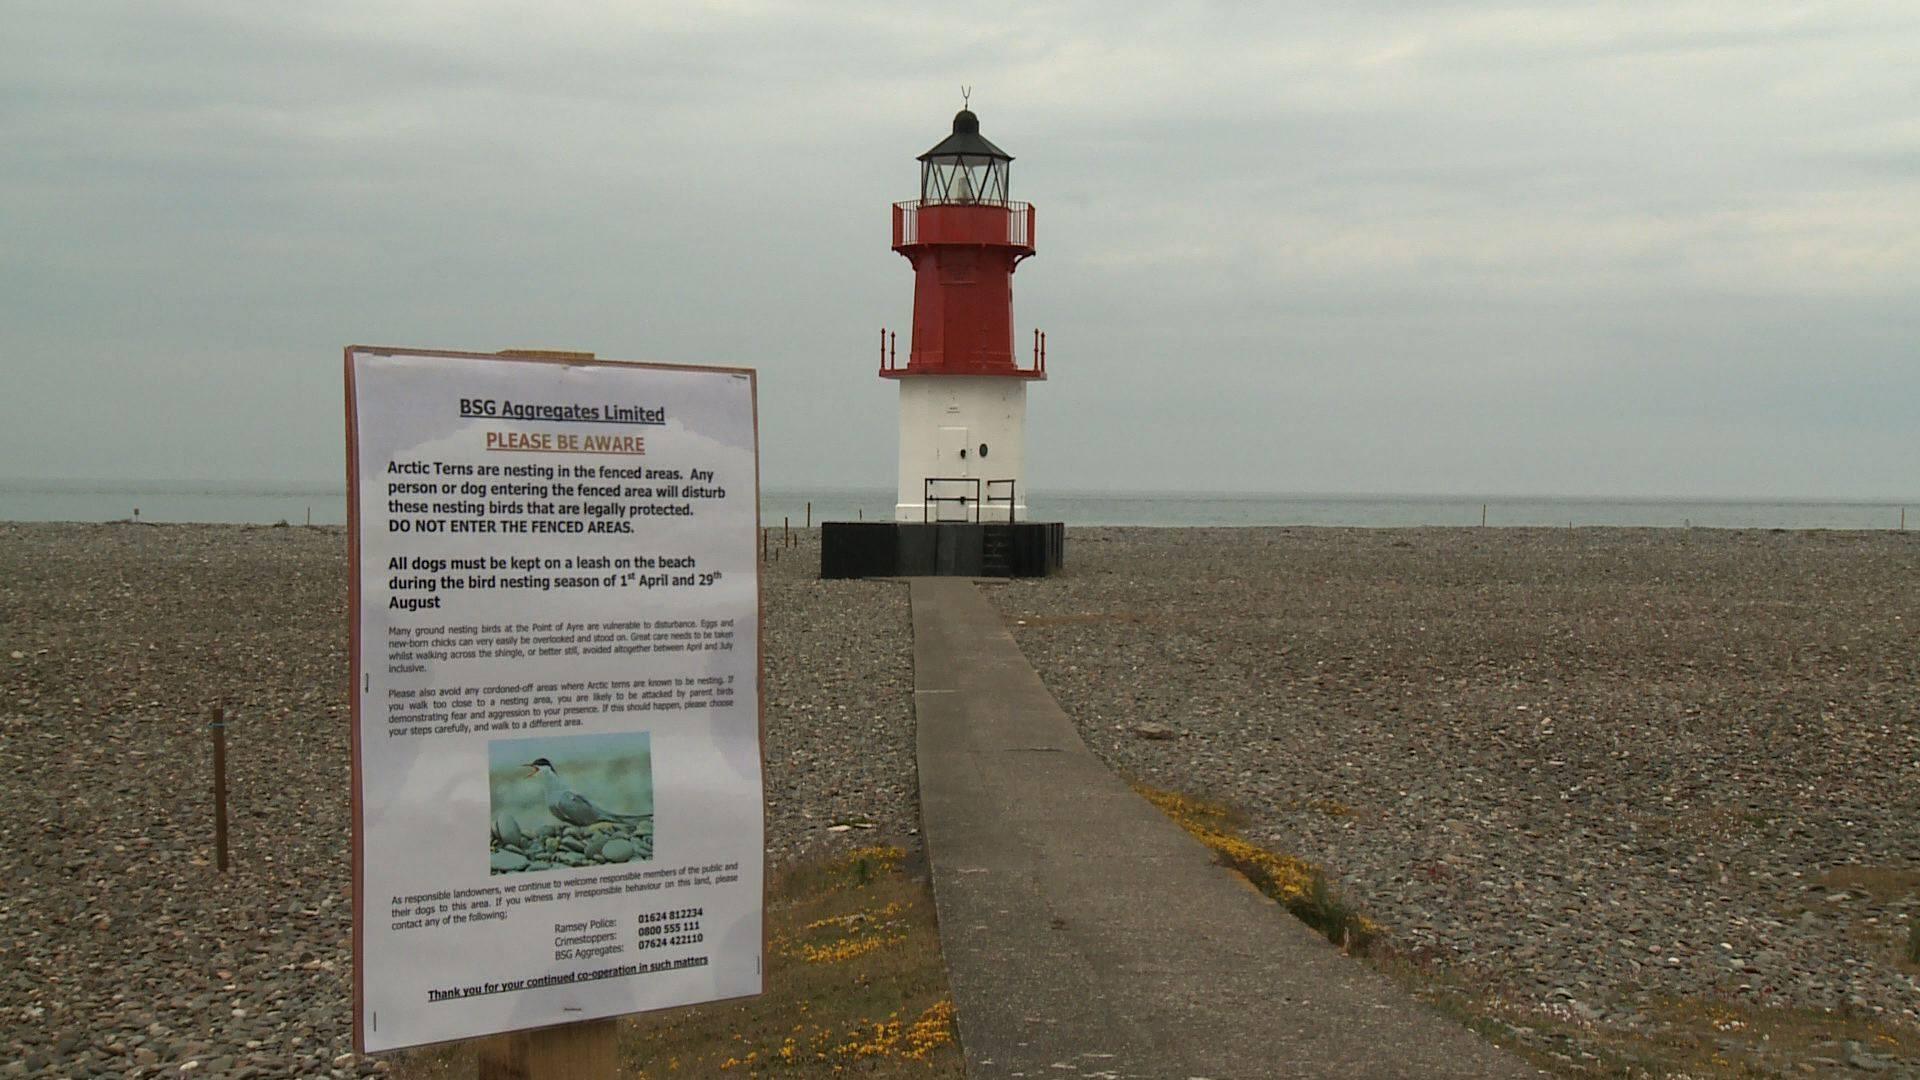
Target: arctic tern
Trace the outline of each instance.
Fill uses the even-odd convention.
[[[652,821],[653,814],[622,814],[603,809],[586,797],[570,789],[558,776],[552,763],[544,756],[527,764],[529,778],[537,776],[544,782],[547,806],[554,817],[567,824],[582,827],[606,824],[637,825]]]

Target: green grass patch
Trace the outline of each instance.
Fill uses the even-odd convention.
[[[1829,889],[1845,890],[1866,895],[1883,904],[1906,897],[1920,896],[1920,868],[1861,865],[1843,865],[1830,868],[1816,880]]]
[[[956,1078],[964,1076],[927,875],[898,847],[871,847],[790,867],[772,879],[768,897],[767,992],[760,997],[639,1015],[622,1021],[619,1039],[624,1078],[736,1076],[826,1077],[852,1074],[879,1077]],[[401,1054],[393,1073],[402,1080],[473,1076],[473,1046],[461,1044]]]
[[[1805,1008],[1762,1007],[1709,998],[1659,998],[1644,1006],[1649,1022],[1645,1030],[1596,1026],[1536,1008],[1505,1007],[1497,997],[1454,1002],[1481,1021],[1520,1037],[1512,1043],[1535,1063],[1558,1072],[1609,1077],[1690,1077],[1699,1080],[1741,1080],[1804,1073],[1803,1065],[1821,1075],[1831,1069],[1809,1059],[1845,1059],[1844,1044],[1855,1043],[1871,1053],[1909,1060],[1920,1053],[1920,1038],[1863,1013]]]

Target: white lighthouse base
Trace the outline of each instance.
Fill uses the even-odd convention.
[[[1028,379],[987,376],[924,375],[900,377],[900,443],[896,521],[1007,521],[1027,518],[1024,470],[1024,430]],[[925,500],[930,479],[934,501]]]

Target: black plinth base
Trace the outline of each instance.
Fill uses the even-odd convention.
[[[826,522],[821,525],[821,578],[844,578],[908,576],[1046,577],[1063,567],[1065,528],[1062,522],[965,523]]]

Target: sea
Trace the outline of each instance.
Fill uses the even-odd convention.
[[[1030,518],[1082,525],[1185,527],[1210,526],[1324,526],[1390,528],[1425,526],[1685,527],[1868,530],[1920,528],[1920,500],[1850,501],[1784,499],[1597,498],[1541,496],[1103,492],[1034,490],[1028,496]],[[0,521],[119,521],[342,525],[346,519],[346,492],[337,485],[285,483],[0,481]],[[762,525],[800,527],[825,521],[888,520],[895,495],[890,489],[768,489],[760,495]]]

